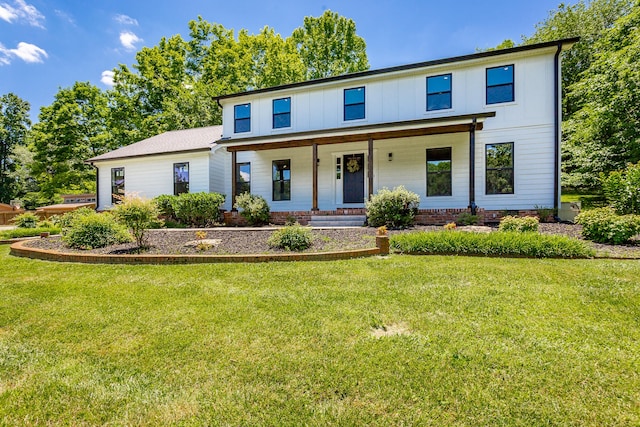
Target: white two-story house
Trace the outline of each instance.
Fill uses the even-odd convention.
[[[455,218],[463,211],[482,214],[487,221],[505,211],[530,211],[537,207],[559,207],[560,192],[561,53],[578,40],[569,39],[356,73],[222,96],[216,98],[223,110],[222,137],[212,143],[207,176],[217,176],[223,181],[209,186],[222,189],[227,196],[226,209],[231,210],[236,195],[246,191],[264,197],[269,203],[275,223],[291,215],[305,222],[313,215],[362,214],[367,197],[384,187],[391,188],[402,185],[421,196],[419,221],[441,223]],[[111,197],[101,196],[100,206],[108,206]],[[100,158],[91,160],[100,170]],[[226,218],[232,222],[236,215],[229,213]],[[110,186],[100,182],[98,187],[106,189]],[[143,194],[145,189],[129,188]]]

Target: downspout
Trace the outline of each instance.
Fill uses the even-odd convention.
[[[556,221],[559,221],[558,213],[559,211],[560,185],[560,155],[561,121],[560,98],[560,56],[562,49],[562,44],[560,41],[557,46],[557,50],[554,57],[554,123],[555,127],[554,136],[554,153],[555,157],[554,178],[554,216]]]
[[[95,210],[97,211],[99,207],[100,200],[99,195],[99,168],[95,166],[93,162],[91,162],[90,165],[95,169],[96,173],[96,206]]]
[[[474,116],[472,123],[470,127],[469,140],[469,204],[468,208],[469,208],[472,215],[476,215],[477,210],[477,206],[475,202],[475,133],[477,125],[477,120]]]

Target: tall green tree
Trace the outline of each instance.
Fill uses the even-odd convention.
[[[40,186],[40,194],[44,200],[53,200],[58,193],[71,192],[95,191],[95,171],[83,162],[87,159],[102,154],[114,148],[115,144],[108,127],[109,117],[108,98],[103,91],[87,82],[77,82],[70,88],[59,89],[51,106],[43,107],[39,116],[39,122],[33,126],[30,139],[34,153],[32,171]]]
[[[303,26],[294,30],[291,37],[296,46],[306,70],[306,79],[314,79],[367,70],[369,65],[366,53],[366,44],[363,38],[356,34],[356,26],[353,20],[341,16],[337,13],[326,10],[321,17],[305,17]]]
[[[14,153],[17,147],[24,146],[25,142],[25,138],[31,124],[29,117],[30,106],[28,102],[23,100],[13,93],[10,93],[0,96],[0,202],[7,203],[16,195],[16,180],[13,174],[16,169],[16,160]]]
[[[609,30],[594,45],[595,54],[594,59],[589,67],[581,76],[580,80],[569,87],[568,99],[578,109],[566,122],[565,130],[567,150],[568,183],[577,186],[596,187],[599,183],[599,174],[624,168],[627,163],[637,163],[640,159],[640,33],[640,5],[637,5],[630,14],[617,20],[613,28]]]

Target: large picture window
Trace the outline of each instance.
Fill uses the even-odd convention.
[[[174,173],[174,195],[178,195],[184,193],[189,193],[189,165],[188,161],[183,163],[174,163],[173,167]]]
[[[431,111],[452,108],[452,74],[446,74],[437,76],[427,77],[427,111]]]
[[[235,105],[234,108],[234,133],[242,133],[251,131],[251,106],[248,102],[247,104]]]
[[[345,121],[361,119],[365,118],[365,87],[357,87],[359,88],[345,89],[344,92],[344,119]]]
[[[490,144],[486,145],[486,194],[514,194],[514,143],[500,143],[498,144]]]
[[[291,126],[291,97],[273,100],[273,128],[286,128]]]
[[[247,192],[250,193],[251,191],[251,164],[247,162],[248,163],[236,163],[236,196]]]
[[[272,162],[272,178],[273,182],[272,193],[272,200],[277,201],[290,200],[291,198],[290,192],[291,182],[290,159],[285,160],[277,160]]]
[[[507,65],[498,67],[488,68],[486,71],[486,103],[489,104],[508,102],[514,101],[514,65]]]
[[[125,180],[124,167],[120,167],[116,168],[111,168],[111,195],[112,193],[111,203],[114,204],[118,203],[125,194]]]
[[[427,196],[452,196],[451,154],[451,147],[443,148],[427,149]]]

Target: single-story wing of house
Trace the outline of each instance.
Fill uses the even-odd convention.
[[[364,214],[365,201],[380,189],[402,185],[421,196],[418,223],[444,223],[465,212],[476,213],[489,222],[505,211],[532,211],[537,207],[559,208],[560,195],[561,54],[578,40],[568,39],[331,77],[216,97],[223,111],[223,126],[169,132],[88,160],[98,169],[99,210],[111,207],[114,193],[134,192],[147,197],[191,191],[214,191],[226,194],[227,221],[234,222],[238,217],[232,210],[235,197],[246,190],[267,199],[275,223],[292,216],[304,223],[323,217]]]

